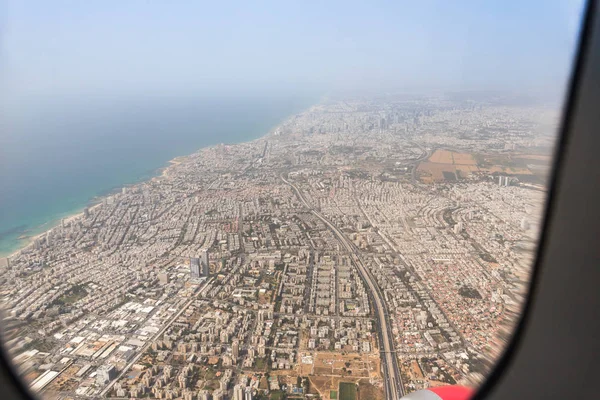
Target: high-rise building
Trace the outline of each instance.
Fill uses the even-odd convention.
[[[235,363],[236,361],[239,357],[239,342],[238,340],[234,340],[232,344],[232,355]]]
[[[208,276],[209,274],[209,253],[208,249],[204,249],[201,254],[201,268],[202,266],[201,272],[201,276]]]
[[[204,276],[209,276],[209,254],[208,250],[203,250],[199,258],[194,257],[190,258],[190,274],[192,278],[198,278]]]
[[[227,331],[223,330],[220,334],[220,339],[222,343],[229,343],[229,333]]]
[[[242,384],[238,384],[234,387],[233,392],[233,400],[244,400],[244,386],[240,385]]]
[[[222,378],[219,382],[220,390],[225,391],[227,390],[228,384],[228,379],[224,379]]]
[[[459,234],[463,229],[463,225],[460,221],[454,225],[454,232],[455,234]]]
[[[213,400],[223,400],[224,396],[224,391],[221,389],[215,389],[212,394]]]
[[[245,390],[244,396],[244,400],[253,400],[253,395],[252,388],[250,387],[246,387]]]
[[[96,384],[100,386],[102,386],[109,382],[117,376],[116,372],[117,372],[114,366],[110,365],[103,365],[98,368],[96,376]]]
[[[165,273],[159,273],[158,275],[159,283],[162,285],[168,284],[169,282],[168,275]]]
[[[190,274],[192,278],[199,278],[201,275],[201,263],[199,258],[190,258]]]
[[[198,394],[198,400],[210,400],[211,398],[210,394],[208,390],[201,390]]]
[[[3,258],[0,258],[0,268],[6,269],[10,268],[10,259],[7,257]]]

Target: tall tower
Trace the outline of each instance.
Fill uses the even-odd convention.
[[[198,400],[210,400],[210,393],[207,391],[209,390],[201,390],[198,394]]]
[[[190,258],[190,273],[192,278],[199,278],[201,275],[201,266],[200,262],[201,262],[199,258]]]
[[[234,361],[234,364],[236,361],[239,357],[239,342],[238,340],[234,340],[232,346],[232,353]]]
[[[235,386],[233,392],[233,400],[244,400],[244,387],[240,384],[239,384]]]
[[[209,253],[208,249],[206,249],[202,251],[201,256],[201,267],[202,265],[201,274],[203,276],[207,276],[209,273]]]

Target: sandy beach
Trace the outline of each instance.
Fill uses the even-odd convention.
[[[15,251],[5,257],[9,259],[16,256],[26,249],[33,245],[36,240],[44,237],[50,232],[56,228],[61,222],[63,219],[67,223],[75,222],[75,221],[84,216],[83,210],[74,214],[57,221],[53,226],[46,230],[38,234],[22,239],[22,240],[26,242],[22,247]],[[101,203],[89,207],[90,212],[91,211],[101,206]]]
[[[26,243],[22,246],[8,255],[4,256],[10,259],[20,254],[24,250],[32,246],[35,241],[44,237],[58,226],[63,219],[66,224],[76,221],[84,216],[84,211],[78,211],[73,214],[56,221],[51,227],[38,234],[31,236],[25,237],[21,240]],[[186,156],[178,156],[168,161],[168,165],[161,169],[161,174],[153,177],[150,179],[154,179],[168,176],[169,169],[173,166],[180,164],[189,156],[185,155]],[[98,204],[88,207],[91,212],[102,205],[102,200],[103,200],[111,195],[107,195],[97,198]],[[124,185],[121,187],[127,187],[136,185],[142,182],[143,181],[128,185]]]

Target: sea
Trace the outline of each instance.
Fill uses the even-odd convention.
[[[240,98],[131,99],[126,101],[102,101],[62,107],[58,104],[23,111],[4,119],[2,135],[0,139],[0,257],[8,256],[26,245],[31,237],[50,229],[66,217],[82,211],[86,207],[126,185],[146,180],[158,174],[175,157],[191,154],[201,148],[222,143],[230,144],[250,141],[266,134],[284,120],[315,103],[317,97],[304,95],[297,97],[269,96],[247,96]]]

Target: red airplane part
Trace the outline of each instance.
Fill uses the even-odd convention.
[[[469,400],[473,396],[475,392],[473,389],[462,386],[441,386],[439,387],[431,388],[414,392],[402,397],[402,400]]]

